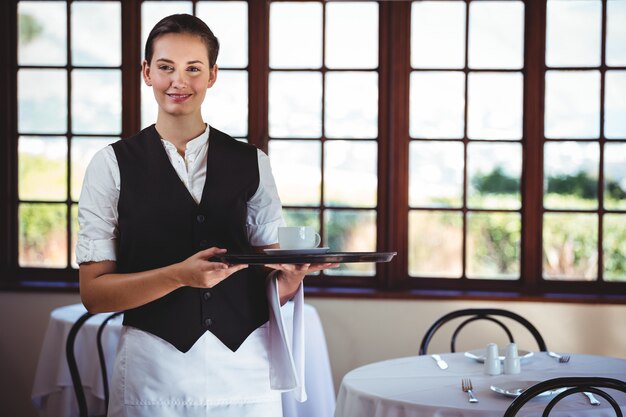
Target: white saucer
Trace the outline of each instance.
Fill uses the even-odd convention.
[[[509,397],[517,397],[527,389],[542,381],[508,381],[497,384],[499,385],[490,385],[490,389],[495,392]],[[551,390],[540,393],[538,396],[553,396],[565,390],[567,388],[559,388],[557,389]]]
[[[300,255],[319,254],[323,254],[329,252],[329,247],[317,247],[319,248],[297,249],[265,249],[264,252],[269,255]]]
[[[483,363],[485,362],[486,349],[483,348],[465,352],[465,356],[478,362]],[[518,356],[520,357],[520,361],[523,361],[533,356],[533,352],[519,349],[518,352]],[[506,349],[502,348],[499,351],[499,356],[501,361],[503,361],[505,357],[505,353]]]

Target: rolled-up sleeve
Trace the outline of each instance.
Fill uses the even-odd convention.
[[[86,171],[79,201],[78,210],[78,217],[79,229],[76,250],[76,257],[77,263],[106,261],[107,260],[116,261],[117,257],[118,211],[118,204],[120,188],[120,177],[118,164],[113,150],[110,145],[95,154]]]
[[[275,243],[277,242],[277,228],[285,225],[282,213],[282,207],[276,184],[272,172],[269,157],[262,151],[258,149],[258,160],[260,181],[259,186],[256,192],[248,202],[247,219],[246,225],[248,233],[248,237],[249,241],[252,246],[263,246]]]

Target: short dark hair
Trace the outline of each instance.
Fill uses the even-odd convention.
[[[212,68],[216,62],[219,50],[219,41],[205,22],[195,16],[187,14],[175,14],[166,17],[159,21],[152,29],[146,41],[145,50],[145,59],[150,63],[152,59],[154,42],[159,37],[171,33],[181,33],[194,35],[200,37],[207,47],[209,60],[209,67]]]

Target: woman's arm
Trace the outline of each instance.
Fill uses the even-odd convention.
[[[208,259],[217,254],[226,252],[225,249],[211,248],[199,252],[179,263],[156,269],[142,272],[121,274],[116,272],[116,261],[86,262],[81,264],[79,270],[81,299],[88,311],[94,313],[125,310],[141,306],[164,296],[175,290],[184,286],[203,288],[211,288],[234,273],[248,266],[238,265],[229,266],[223,263],[209,262]]]

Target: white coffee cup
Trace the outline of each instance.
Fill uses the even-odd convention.
[[[321,238],[314,228],[309,226],[293,226],[289,227],[278,227],[278,238],[280,249],[310,249],[318,247],[321,242]]]

